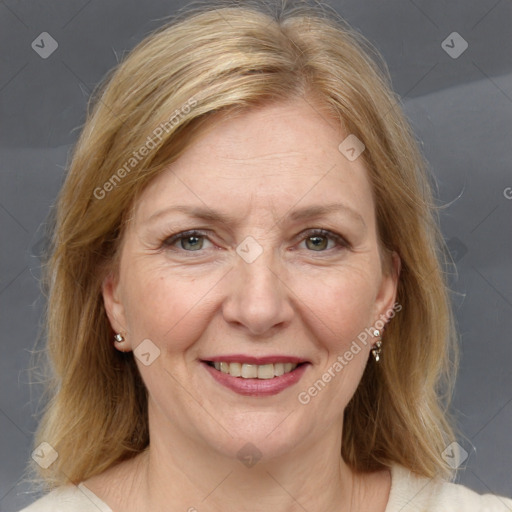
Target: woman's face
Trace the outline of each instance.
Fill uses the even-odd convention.
[[[113,329],[124,334],[149,392],[149,412],[152,441],[168,439],[232,457],[249,441],[265,456],[271,457],[330,438],[340,441],[343,411],[357,387],[368,360],[372,338],[363,344],[358,337],[394,306],[397,276],[383,273],[379,255],[374,204],[368,176],[361,158],[350,161],[338,148],[347,134],[301,99],[284,104],[271,105],[219,123],[147,187],[136,204],[124,238],[118,276],[106,278],[102,292]],[[310,389],[323,376],[323,386]],[[303,363],[290,373],[290,364]]]

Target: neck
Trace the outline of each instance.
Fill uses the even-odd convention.
[[[169,504],[175,510],[220,512],[230,508],[243,512],[267,511],[286,512],[305,510],[312,512],[331,510],[356,510],[355,503],[363,497],[361,478],[351,470],[341,457],[341,439],[342,425],[333,427],[331,432],[325,432],[316,443],[304,443],[271,458],[264,457],[253,465],[256,456],[249,448],[248,456],[243,460],[216,452],[185,433],[162,428],[157,417],[150,425],[151,444],[147,451],[139,456],[139,470],[138,495],[144,509],[156,511],[169,510]]]

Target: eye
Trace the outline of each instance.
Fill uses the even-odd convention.
[[[306,236],[302,236],[301,242],[305,242],[308,249],[314,252],[325,252],[331,249],[335,250],[345,248],[350,248],[350,243],[342,236],[334,232],[322,229],[311,229],[305,232]],[[162,241],[162,246],[168,248],[174,248],[188,252],[197,252],[204,248],[204,241],[208,240],[206,232],[197,230],[189,230],[191,231],[182,232],[169,236]],[[329,241],[333,242],[333,246],[329,247]]]
[[[347,242],[345,238],[338,234],[327,230],[319,229],[312,229],[306,232],[306,237],[301,239],[306,243],[306,247],[315,252],[326,252],[326,249],[332,249],[349,248],[350,246],[349,242]],[[330,240],[334,243],[334,247],[327,248]]]
[[[172,247],[178,242],[180,242],[178,248],[188,252],[192,252],[197,251],[203,249],[204,241],[207,238],[205,233],[200,231],[194,230],[184,232],[173,235],[165,239],[162,244],[167,247]]]

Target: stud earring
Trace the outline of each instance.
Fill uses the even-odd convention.
[[[116,333],[114,336],[115,343],[116,342],[120,342],[124,341],[124,337],[119,333]]]
[[[382,348],[381,334],[379,330],[375,329],[373,334],[375,338],[376,337],[379,338],[372,349],[372,355],[373,355],[376,362],[378,363],[380,359],[382,352]]]

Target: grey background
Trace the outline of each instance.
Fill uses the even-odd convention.
[[[512,342],[511,201],[512,174],[510,169],[512,110],[512,5],[510,0],[470,1],[354,0],[330,2],[332,6],[379,49],[390,67],[395,90],[402,96],[406,111],[439,184],[439,200],[443,203],[442,228],[457,264],[458,276],[451,276],[455,310],[461,334],[462,358],[453,407],[466,438],[457,440],[469,454],[456,481],[481,492],[512,496]],[[0,325],[2,356],[0,360],[0,511],[15,511],[36,499],[21,480],[24,465],[31,453],[31,437],[35,427],[40,388],[29,385],[29,358],[39,333],[42,298],[39,289],[39,253],[44,244],[44,221],[62,182],[69,152],[83,122],[87,99],[92,89],[121,56],[185,2],[153,0],[143,2],[114,0],[58,1],[47,0],[43,2],[0,0],[0,225],[2,241],[0,256]],[[59,43],[56,51],[44,60],[30,46],[40,33],[47,32]],[[457,32],[468,42],[468,49],[454,60],[440,45],[453,32]]]

